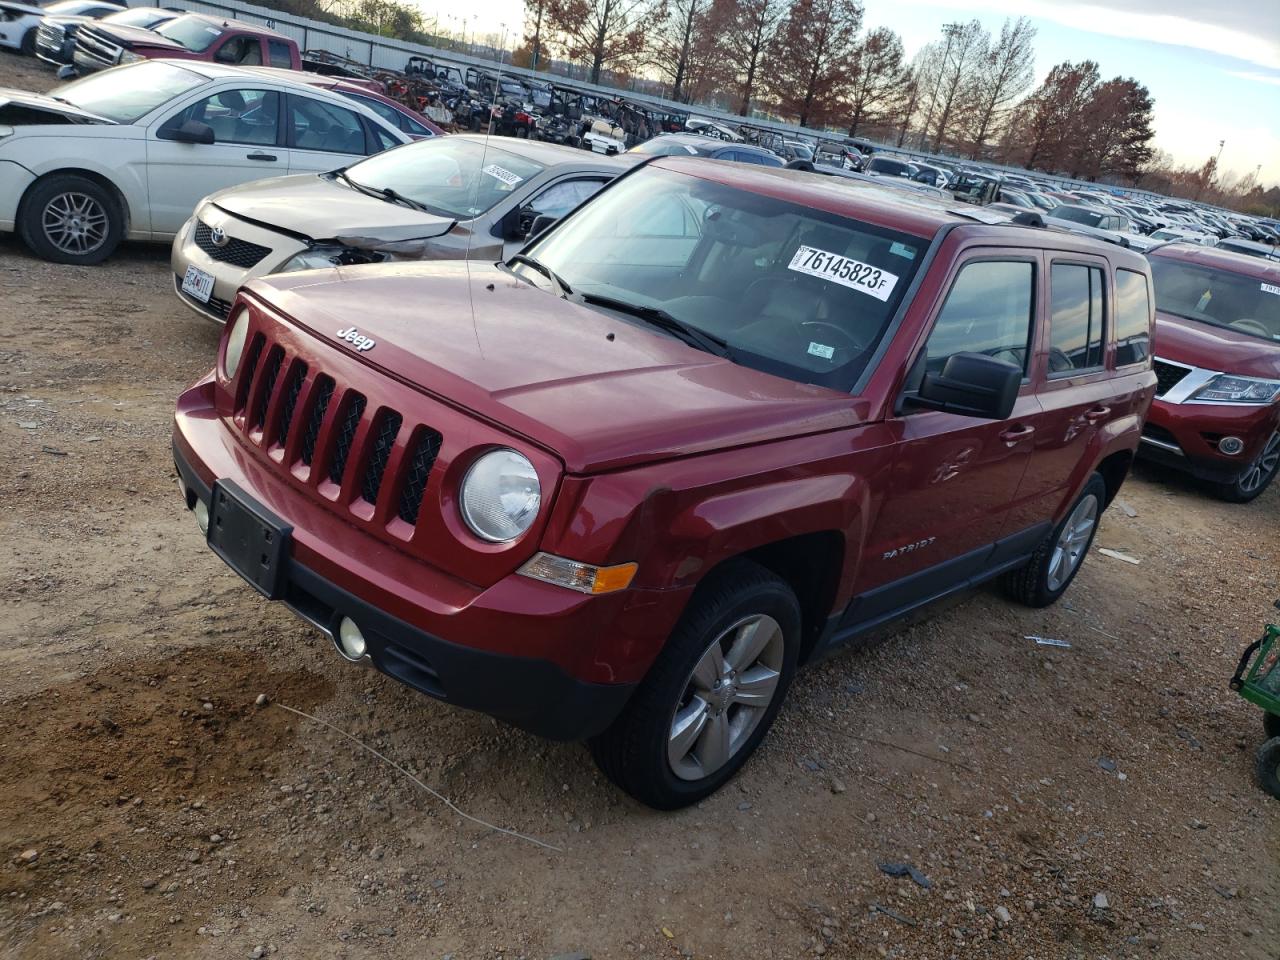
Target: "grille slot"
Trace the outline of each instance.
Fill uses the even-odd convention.
[[[248,395],[256,374],[256,370],[265,344],[265,338],[260,334],[256,334],[252,341],[247,355],[242,364],[236,402],[237,411],[242,410],[247,402]]]
[[[398,516],[410,525],[416,525],[430,472],[441,447],[442,437],[438,432],[426,427],[420,435],[414,448],[401,486],[398,507]]]
[[[334,381],[325,375],[317,378],[311,410],[302,444],[301,457],[303,463],[310,467],[313,460],[320,429],[334,390]]]
[[[1154,369],[1157,376],[1156,396],[1162,396],[1185,378],[1191,372],[1187,368],[1155,359],[1154,364]]]
[[[213,230],[202,221],[197,221],[194,237],[195,242],[200,249],[213,260],[248,269],[254,267],[270,252],[270,248],[232,237],[226,237],[224,245],[218,247],[213,240]]]
[[[283,350],[278,347],[273,347],[269,354],[263,370],[263,387],[259,395],[253,419],[253,425],[260,429],[264,427],[267,413],[273,391],[283,363]]]
[[[369,459],[361,489],[362,495],[366,501],[372,504],[376,502],[391,451],[402,424],[402,417],[398,412],[386,411],[380,418],[370,452]]]
[[[338,430],[332,458],[329,467],[328,475],[331,482],[340,485],[347,461],[350,454],[353,440],[367,402],[365,396],[353,392]]]
[[[290,372],[285,393],[285,399],[283,404],[279,432],[279,443],[282,447],[286,444],[296,409],[296,405],[308,370],[306,363],[299,362],[294,364]]]

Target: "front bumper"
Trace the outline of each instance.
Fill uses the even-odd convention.
[[[1182,471],[1211,482],[1232,482],[1259,457],[1267,441],[1280,423],[1280,408],[1276,405],[1246,405],[1191,403],[1171,403],[1156,397],[1150,408],[1138,453],[1144,458]],[[1216,444],[1225,436],[1237,436],[1245,442],[1242,451],[1232,456],[1221,453]]]
[[[314,507],[238,444],[212,410],[212,384],[208,379],[182,395],[175,418],[172,453],[191,508],[197,499],[208,505],[214,480],[233,480],[292,527],[282,600],[296,613],[331,637],[344,615],[357,622],[367,641],[373,667],[436,699],[489,714],[549,739],[577,740],[602,732],[621,711],[644,671],[629,661],[622,667],[615,662],[639,646],[653,649],[655,633],[665,637],[686,603],[689,591],[632,589],[595,598],[513,574],[486,588],[466,583],[360,533],[334,515]]]
[[[203,317],[217,323],[225,323],[229,309],[240,286],[252,279],[272,273],[297,254],[307,249],[307,245],[300,240],[239,219],[206,202],[183,226],[175,238],[171,250],[171,263],[175,293],[183,304]],[[188,266],[194,266],[214,277],[214,287],[209,301],[204,304],[180,290]],[[211,229],[222,230],[229,244],[213,255],[197,244],[196,232],[201,221]],[[242,266],[255,255],[251,248],[263,250],[260,258],[250,266]]]

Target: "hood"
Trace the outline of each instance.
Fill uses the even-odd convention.
[[[255,182],[213,194],[209,200],[226,212],[246,220],[253,221],[313,240],[348,239],[358,246],[371,246],[370,241],[394,243],[443,235],[453,227],[455,220],[421,212],[408,207],[369,196],[325,175],[304,174]]]
[[[41,16],[47,15],[48,11],[38,6],[4,0],[4,2],[0,2],[0,9],[12,12],[30,15]]]
[[[149,29],[126,25],[110,25],[102,24],[90,28],[127,49],[142,47],[164,50],[188,52],[184,46]]]
[[[0,124],[15,126],[50,124],[81,123],[111,123],[111,121],[44,95],[8,88],[0,88]]]
[[[866,420],[870,404],[863,399],[761,373],[694,349],[674,339],[544,292],[492,265],[440,262],[336,268],[275,276],[251,282],[248,289],[333,346],[348,349],[335,334],[353,326],[376,345],[356,355],[360,360],[557,453],[570,473],[587,473],[852,426]]]
[[[49,15],[44,18],[46,23],[54,24],[66,28],[80,25],[95,18],[80,15]]]
[[[1280,345],[1245,333],[1157,311],[1155,338],[1155,353],[1157,358],[1238,375],[1275,379],[1280,379]]]

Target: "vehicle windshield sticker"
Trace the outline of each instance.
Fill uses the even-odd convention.
[[[916,253],[914,249],[898,242],[894,242],[890,248],[890,253],[897,256],[905,258],[909,260],[914,260]]]
[[[500,181],[509,187],[513,187],[522,181],[524,178],[496,164],[492,164],[482,169],[483,173]]]
[[[221,34],[221,29],[214,27],[205,27],[205,32],[215,37]]]
[[[1280,296],[1280,286],[1265,283],[1261,283],[1261,291],[1274,295]]]
[[[814,342],[810,342],[807,349],[808,354],[830,360],[834,354],[834,347]]]
[[[788,265],[788,269],[824,279],[851,288],[885,302],[889,298],[899,278],[895,275],[879,268],[850,258],[808,246],[801,245]]]
[[[1212,298],[1212,293],[1210,290],[1206,290],[1198,301],[1195,310],[1200,313],[1205,313]]]

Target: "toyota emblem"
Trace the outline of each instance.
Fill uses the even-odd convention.
[[[226,246],[229,241],[229,239],[225,233],[221,228],[213,227],[210,233],[210,241],[216,247],[221,248]]]

